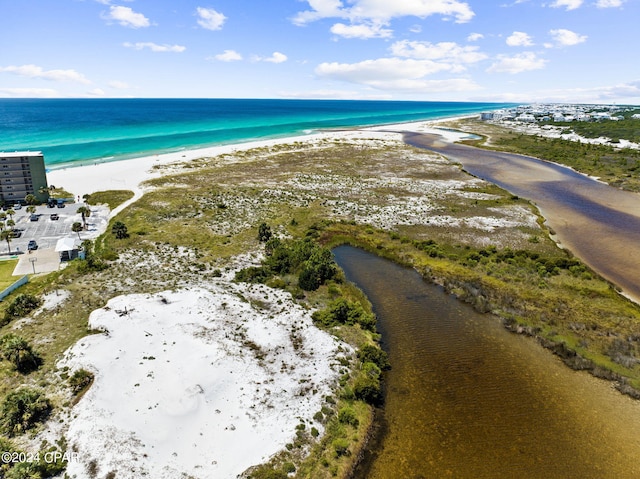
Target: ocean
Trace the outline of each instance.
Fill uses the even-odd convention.
[[[379,125],[451,117],[488,111],[510,106],[500,103],[375,101],[240,99],[0,99],[0,151],[43,151],[47,169],[53,169],[83,164],[132,158],[196,148],[274,138],[304,135],[323,129],[336,129]]]

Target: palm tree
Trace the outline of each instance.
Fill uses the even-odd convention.
[[[28,214],[32,214],[36,212],[37,209],[36,206],[32,205],[30,205],[26,207],[26,211]]]
[[[23,338],[12,333],[10,333],[0,338],[0,345],[3,357],[12,363],[17,371],[25,373],[35,369],[39,366],[41,360],[38,354],[34,352],[28,342]]]
[[[82,206],[77,209],[77,213],[81,214],[82,220],[83,228],[86,229],[86,218],[90,216],[91,212],[89,208],[85,206]]]
[[[12,220],[15,213],[15,211],[11,208],[9,208],[6,212],[6,213]]]
[[[80,222],[74,222],[71,229],[72,229],[72,231],[77,233],[78,235],[79,240],[81,240],[80,236],[80,232],[83,231],[84,227],[83,226]]]
[[[7,242],[8,248],[8,253],[11,253],[10,247],[12,236],[13,238],[13,232],[9,230],[3,229],[0,232],[0,240],[4,240]]]

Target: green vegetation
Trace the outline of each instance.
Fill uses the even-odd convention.
[[[23,293],[16,296],[5,310],[3,324],[5,324],[17,318],[23,317],[42,304],[42,301],[36,296],[27,293]]]
[[[27,373],[39,367],[42,360],[38,353],[35,352],[24,338],[11,333],[0,337],[0,352],[3,358],[11,362],[17,371],[21,373]]]
[[[256,478],[301,477],[326,478],[347,476],[359,454],[372,420],[373,405],[381,401],[381,381],[390,361],[378,345],[375,318],[363,293],[344,281],[331,256],[330,247],[344,243],[353,244],[412,267],[478,309],[498,313],[510,329],[535,336],[576,366],[609,373],[623,385],[640,389],[640,310],[579,262],[558,249],[539,226],[501,227],[490,233],[459,223],[436,221],[450,216],[457,220],[486,216],[501,218],[500,211],[531,211],[530,204],[491,185],[471,180],[456,167],[415,149],[376,142],[366,146],[330,142],[309,150],[296,145],[253,150],[227,162],[225,157],[193,161],[178,175],[161,177],[149,183],[155,188],[119,214],[105,234],[93,243],[83,243],[87,259],[71,261],[66,269],[33,280],[20,291],[36,301],[12,307],[20,295],[15,292],[0,305],[5,322],[27,315],[38,305],[43,294],[59,291],[69,295],[63,306],[39,314],[21,324],[20,335],[27,345],[39,345],[40,366],[29,373],[28,382],[44,389],[51,399],[30,388],[29,401],[12,396],[25,380],[10,361],[0,361],[0,387],[5,435],[18,434],[37,425],[52,408],[68,407],[92,384],[90,371],[61,372],[54,367],[63,352],[87,333],[87,315],[118,294],[157,292],[219,277],[233,266],[229,260],[242,253],[264,251],[264,261],[238,273],[236,280],[262,283],[289,291],[304,306],[312,310],[316,324],[350,344],[357,353],[340,362],[340,388],[325,399],[313,419],[322,425],[301,423],[288,447],[267,465],[256,467],[247,476]],[[428,216],[408,216],[405,222],[366,224],[367,218],[381,218],[389,206],[409,207],[422,199]],[[131,197],[132,192],[123,192],[120,200],[104,200],[101,195],[119,197],[114,191],[90,196],[90,204],[107,202],[111,208]],[[62,384],[68,385],[69,398],[48,393]],[[16,333],[8,324],[0,332],[2,336]],[[24,422],[10,413],[22,407]],[[457,185],[438,189],[437,180]],[[125,224],[126,235],[118,233]],[[426,179],[424,190],[417,188]]]
[[[0,427],[4,433],[10,436],[15,436],[31,429],[37,424],[43,421],[47,417],[51,410],[51,403],[41,391],[32,388],[24,387],[8,394],[0,406]]]
[[[0,291],[4,290],[7,287],[14,283],[20,277],[14,277],[12,274],[17,264],[17,260],[6,260],[4,261],[0,261]]]
[[[614,142],[620,142],[620,140],[625,140],[637,143],[640,143],[640,120],[630,118],[634,112],[630,111],[625,114],[626,118],[623,120],[615,121],[607,120],[592,122],[581,122],[561,123],[549,122],[548,124],[565,127],[579,135],[586,138],[597,138],[604,137],[609,138]],[[639,112],[636,109],[635,113]]]
[[[106,204],[111,211],[126,201],[130,200],[135,194],[129,190],[109,190],[107,191],[95,192],[85,196],[85,202],[90,205]]]
[[[462,129],[485,136],[484,139],[471,142],[474,146],[483,147],[523,154],[569,166],[580,172],[597,177],[615,187],[631,191],[640,191],[640,150],[580,142],[556,138],[550,138],[516,132],[503,127],[474,120],[465,120],[454,125]],[[609,137],[616,141],[622,138],[640,143],[640,120],[629,120],[622,121],[576,122],[562,125],[587,138]],[[490,143],[484,144],[486,138],[490,138]]]

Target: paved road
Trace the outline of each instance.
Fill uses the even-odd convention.
[[[529,199],[537,205],[550,226],[557,234],[559,242],[604,277],[620,287],[629,296],[640,303],[640,195],[619,190],[562,166],[530,157],[476,148],[467,145],[448,143],[438,135],[406,132],[404,138],[408,144],[436,152],[462,164],[465,170],[474,175],[498,185],[518,196]]]

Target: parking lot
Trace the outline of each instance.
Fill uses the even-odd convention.
[[[72,225],[76,222],[82,223],[81,215],[76,210],[81,206],[88,206],[83,203],[66,204],[64,208],[50,208],[45,205],[37,206],[35,214],[38,220],[33,222],[25,206],[15,212],[13,219],[16,223],[14,229],[20,231],[20,237],[11,239],[11,251],[19,253],[19,263],[13,275],[33,273],[35,263],[37,273],[53,271],[59,268],[59,256],[54,250],[59,239],[67,237],[78,238],[78,234],[72,231]],[[109,209],[104,206],[90,206],[91,214],[86,220],[88,230],[80,231],[80,240],[94,239],[105,231],[108,224]],[[27,246],[30,240],[34,240],[37,244],[37,249],[28,254]],[[0,246],[0,251],[7,252],[7,245],[4,241]],[[51,215],[57,215],[59,219],[52,219]]]

